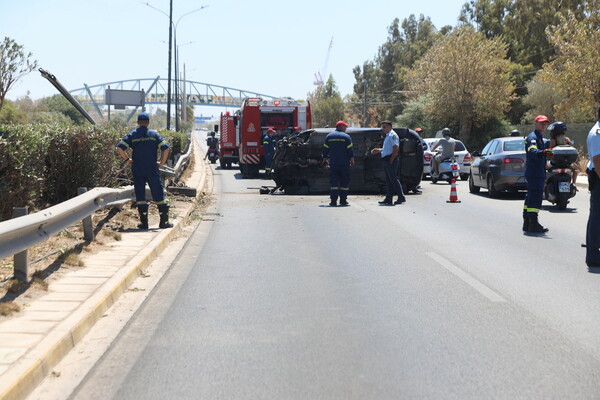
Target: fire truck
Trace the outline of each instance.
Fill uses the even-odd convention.
[[[220,126],[219,155],[219,160],[221,168],[226,169],[231,168],[231,163],[239,163],[238,138],[238,115],[232,115],[228,112],[225,113],[220,115]]]
[[[292,132],[297,125],[303,130],[312,128],[310,104],[289,99],[265,99],[258,97],[244,99],[238,120],[239,158],[240,171],[245,178],[258,175],[259,171],[265,164],[262,140],[268,129],[273,129],[281,136]]]

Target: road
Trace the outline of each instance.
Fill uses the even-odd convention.
[[[556,212],[545,204],[539,220],[551,229],[547,235],[531,236],[521,233],[523,195],[508,195],[492,200],[485,194],[469,195],[467,182],[458,182],[459,204],[448,204],[450,185],[423,182],[423,195],[409,195],[406,204],[393,207],[378,206],[379,196],[349,196],[350,207],[328,207],[328,196],[258,195],[258,189],[266,180],[242,180],[238,171],[214,167],[217,212],[210,216],[211,231],[194,235],[156,288],[70,398],[77,399],[141,399],[188,398],[225,399],[374,399],[423,398],[433,399],[598,398],[600,391],[600,274],[585,267],[583,247],[589,195],[582,189],[564,212]]]

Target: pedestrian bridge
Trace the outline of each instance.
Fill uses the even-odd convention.
[[[177,100],[182,104],[184,98],[186,104],[201,106],[230,107],[240,107],[245,97],[258,97],[274,99],[278,97],[247,90],[233,88],[212,84],[187,80],[172,81],[171,96],[171,103],[175,104]],[[68,92],[84,106],[94,106],[98,108],[106,105],[105,98],[105,89],[145,91],[146,95],[145,100],[146,104],[166,105],[168,94],[168,80],[160,77],[154,78],[142,78],[110,82],[90,86],[86,84],[81,88],[72,90]]]

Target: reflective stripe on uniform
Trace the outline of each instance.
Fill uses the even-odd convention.
[[[349,187],[340,187],[339,190],[345,191],[349,191]]]
[[[163,200],[155,202],[156,205],[159,205],[166,204],[166,200]]]
[[[147,201],[136,201],[136,205],[146,205],[147,203]]]
[[[329,148],[329,147],[325,142],[324,147]]]
[[[347,149],[352,147],[354,145],[351,143],[346,147]]]
[[[127,149],[129,146],[126,142],[122,141],[121,141],[119,143],[120,146],[121,144],[124,145]]]
[[[528,151],[532,149],[536,149],[536,150],[538,149],[537,145],[533,145],[531,146],[526,150]]]
[[[340,190],[340,187],[333,187],[333,186],[329,189],[334,190]]]

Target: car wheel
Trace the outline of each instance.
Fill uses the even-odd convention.
[[[461,180],[465,181],[469,179],[470,175],[471,174],[461,174],[460,176]]]
[[[500,191],[497,190],[494,185],[494,180],[492,175],[490,173],[487,178],[487,186],[488,192],[490,197],[494,198],[499,196],[500,192]]]
[[[475,185],[474,182],[472,174],[469,174],[469,189],[470,193],[479,193],[480,191],[480,187]]]

